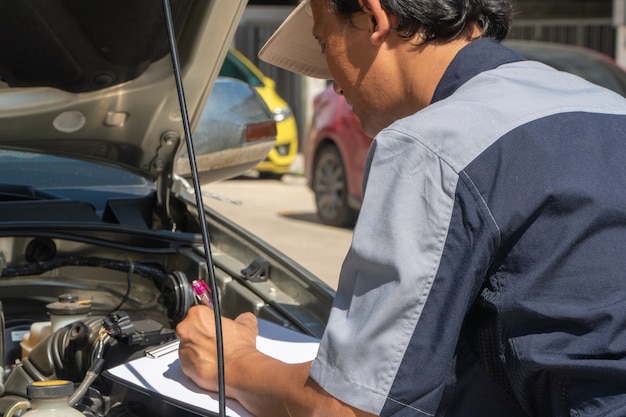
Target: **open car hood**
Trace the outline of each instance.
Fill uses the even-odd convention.
[[[110,0],[99,2],[85,2],[81,0],[3,0],[0,5],[0,148],[25,150],[108,163],[137,173],[154,181],[172,173],[176,155],[184,141],[183,123],[170,54],[162,2],[153,0]],[[197,122],[227,52],[247,0],[171,0],[171,8],[176,34],[182,79],[192,132]]]

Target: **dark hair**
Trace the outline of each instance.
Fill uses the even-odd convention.
[[[385,11],[398,17],[399,23],[396,29],[402,37],[410,38],[417,33],[421,32],[425,40],[433,40],[437,39],[448,40],[454,39],[460,35],[469,23],[475,22],[482,29],[482,36],[501,41],[507,36],[510,29],[513,11],[510,0],[380,0],[381,5]],[[327,0],[336,14],[349,18],[352,14],[361,11],[358,0]]]

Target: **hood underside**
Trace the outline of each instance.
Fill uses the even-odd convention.
[[[184,139],[184,134],[179,100],[176,88],[162,2],[153,0],[110,0],[98,2],[85,2],[81,0],[3,0],[0,5],[0,148],[33,151],[107,163],[127,169],[154,180],[165,173],[171,173],[176,155]],[[197,122],[228,49],[245,5],[246,0],[171,0],[171,10],[188,113],[192,129]]]

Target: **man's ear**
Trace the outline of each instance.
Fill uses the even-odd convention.
[[[364,13],[370,14],[370,31],[371,33],[370,38],[372,43],[379,44],[383,42],[385,38],[392,30],[392,16],[388,14],[382,7],[379,0],[358,0]]]

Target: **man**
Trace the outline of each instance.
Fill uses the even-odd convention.
[[[334,79],[335,90],[347,98],[367,133],[375,137],[368,160],[363,204],[341,275],[333,310],[316,359],[311,363],[287,366],[255,351],[256,321],[250,313],[224,323],[227,392],[258,416],[626,416],[626,102],[622,97],[539,63],[526,61],[498,43],[508,32],[511,10],[507,0],[313,0],[303,2],[259,53],[263,60],[311,76]],[[202,387],[216,389],[212,313],[196,306],[176,329],[181,339],[180,358],[184,371]]]

